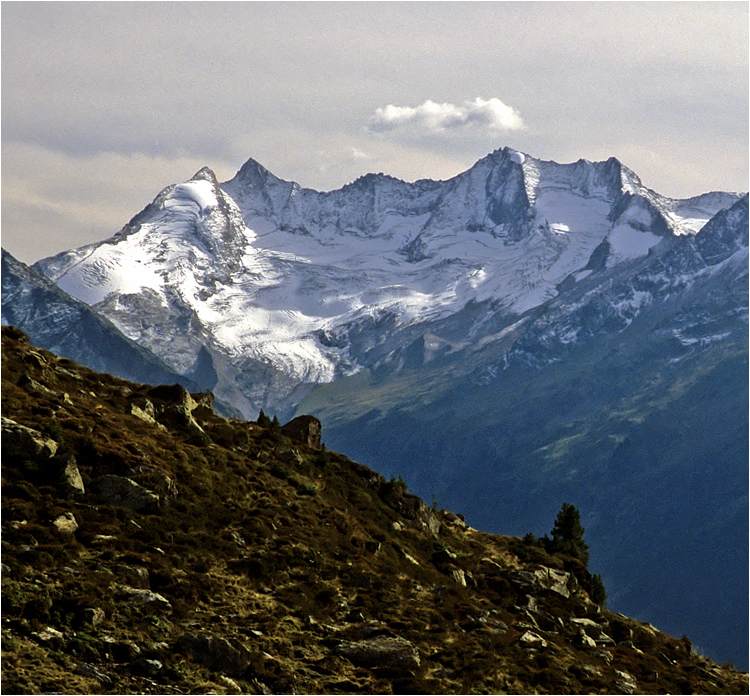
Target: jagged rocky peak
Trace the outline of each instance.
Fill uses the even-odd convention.
[[[213,170],[206,166],[197,171],[188,181],[166,187],[144,211],[133,219],[120,235],[142,232],[146,235],[163,238],[161,244],[173,245],[179,239],[180,243],[190,246],[196,245],[212,256],[221,264],[227,263],[236,265],[240,260],[246,245],[245,224],[238,206],[221,188]]]
[[[707,264],[712,265],[743,249],[747,252],[750,225],[748,211],[748,195],[746,194],[729,208],[722,210],[707,223],[695,237],[695,243],[698,250]]]
[[[233,180],[238,180],[243,186],[251,188],[263,188],[269,180],[274,181],[282,181],[274,175],[266,168],[253,158],[249,158],[238,171]]]
[[[359,177],[349,184],[345,185],[343,189],[354,187],[362,189],[371,189],[381,184],[392,182],[395,183],[404,183],[403,181],[395,177],[379,172],[377,173],[368,173]]]
[[[273,221],[277,224],[285,208],[289,203],[291,198],[300,188],[298,183],[286,181],[276,176],[254,159],[249,158],[232,179],[221,184],[222,190],[237,203],[246,222],[251,225],[260,218]]]
[[[37,262],[34,267],[71,295],[91,305],[101,302],[112,293],[137,294],[145,291],[160,294],[174,282],[170,280],[175,273],[179,276],[187,267],[201,285],[211,284],[211,280],[238,268],[248,243],[247,229],[238,205],[222,191],[212,170],[205,166],[186,182],[167,186],[139,213],[111,238]]]

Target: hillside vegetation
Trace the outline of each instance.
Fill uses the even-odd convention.
[[[136,384],[95,372],[31,346],[23,332],[3,326],[2,363],[3,466],[2,471],[2,672],[4,693],[706,693],[748,693],[748,675],[695,654],[687,637],[678,639],[592,602],[592,578],[581,559],[549,552],[533,540],[486,534],[468,527],[461,517],[422,502],[397,479],[388,479],[320,445],[319,421],[303,416],[284,426],[266,417],[255,423],[221,418],[214,414],[211,393],[189,395],[183,388]]]

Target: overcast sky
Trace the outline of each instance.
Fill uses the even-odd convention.
[[[281,177],[321,191],[338,188],[366,172],[384,172],[407,180],[451,178],[494,149],[508,145],[538,158],[566,162],[616,156],[637,173],[648,187],[675,198],[716,190],[748,190],[748,2],[517,2],[340,2],[84,3],[2,2],[2,244],[25,263],[113,235],[168,184],[189,179],[201,166],[210,165],[221,181],[229,179],[250,156]]]

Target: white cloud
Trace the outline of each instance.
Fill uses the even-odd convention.
[[[356,147],[352,147],[350,155],[351,160],[356,161],[368,161],[372,159],[372,156]]]
[[[368,128],[372,132],[404,131],[417,135],[440,135],[471,132],[490,136],[505,131],[525,129],[521,115],[516,109],[495,98],[487,100],[477,96],[473,101],[465,100],[462,106],[449,103],[438,103],[428,100],[416,107],[389,105],[377,109],[374,115],[369,119]]]

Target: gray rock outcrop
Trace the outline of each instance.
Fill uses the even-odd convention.
[[[59,465],[58,481],[63,494],[68,498],[79,498],[85,496],[85,488],[75,457],[72,455],[62,456],[58,455],[56,459]]]
[[[171,613],[172,609],[171,603],[161,594],[144,589],[125,586],[117,586],[117,593],[121,595],[125,595],[136,603],[147,607],[155,611],[167,613]]]
[[[79,526],[74,514],[71,512],[67,512],[60,515],[54,520],[53,525],[58,532],[65,534],[72,534],[77,530]]]
[[[133,480],[126,477],[111,475],[105,475],[93,480],[90,485],[91,489],[102,503],[117,505],[135,510],[139,510],[158,505],[160,499],[157,494],[141,486]]]
[[[546,567],[542,567],[533,571],[513,571],[507,574],[510,581],[525,591],[535,594],[539,592],[547,590],[558,594],[567,599],[571,596],[571,592],[569,588],[571,581],[571,575],[566,572]]]
[[[11,419],[2,416],[2,453],[6,456],[24,457],[29,459],[50,458],[55,455],[58,445],[55,441],[38,431],[22,425]]]
[[[281,427],[282,434],[292,439],[316,449],[320,449],[322,429],[321,422],[313,416],[308,415],[304,415],[295,418]]]
[[[397,672],[408,672],[418,669],[421,663],[418,651],[414,645],[405,639],[397,636],[378,635],[374,637],[358,641],[343,641],[334,649],[337,654],[346,658],[355,665],[370,668],[386,669]]]

